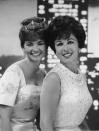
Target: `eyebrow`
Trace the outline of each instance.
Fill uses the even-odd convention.
[[[68,38],[65,40],[72,40],[76,41],[76,39],[74,38]],[[60,40],[55,40],[55,42],[61,42],[61,38]]]
[[[55,42],[61,42],[61,40],[55,40]]]
[[[77,41],[75,40],[77,39],[70,37],[66,39],[68,40],[72,40]]]
[[[38,42],[45,42],[42,40],[38,40]]]
[[[42,40],[37,40],[37,42],[45,42]],[[34,43],[34,41],[25,41],[27,42]]]

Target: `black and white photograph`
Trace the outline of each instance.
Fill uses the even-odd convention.
[[[99,131],[99,44],[99,0],[0,0],[0,131]]]

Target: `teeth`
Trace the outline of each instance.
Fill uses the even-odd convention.
[[[37,53],[31,52],[32,55],[37,56],[41,54],[39,53]]]
[[[71,55],[72,54],[66,54],[63,56],[67,56],[67,57]]]

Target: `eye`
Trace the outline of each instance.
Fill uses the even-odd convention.
[[[29,47],[33,46],[33,43],[31,42],[26,42],[26,46],[30,46]]]
[[[56,42],[57,47],[58,46],[62,46],[64,44],[61,42]]]
[[[45,42],[44,41],[40,41],[39,40],[38,45],[45,45]]]
[[[74,44],[74,41],[70,41],[72,40],[68,41],[68,44]]]

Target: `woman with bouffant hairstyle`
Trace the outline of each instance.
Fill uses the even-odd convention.
[[[1,131],[35,131],[37,127],[36,128],[35,120],[37,116],[39,110],[40,100],[40,93],[43,80],[45,76],[45,71],[40,68],[40,63],[45,54],[45,51],[47,47],[46,43],[44,40],[45,29],[47,28],[47,25],[44,19],[38,17],[34,17],[32,18],[28,18],[22,21],[21,26],[21,28],[19,32],[19,36],[22,50],[24,54],[24,58],[21,60],[13,64],[9,67],[7,69],[3,75],[0,81],[0,112],[1,126],[0,124]]]
[[[48,73],[44,79],[40,97],[40,119],[41,131],[82,131],[82,126],[80,126],[84,120],[87,113],[92,103],[92,98],[87,86],[86,79],[85,75],[82,73],[79,67],[79,55],[80,49],[84,47],[86,37],[85,32],[81,23],[74,18],[70,16],[58,16],[53,19],[49,25],[49,26],[46,31],[46,36],[47,42],[48,44],[55,53],[58,58],[60,61],[60,63],[56,64]]]

